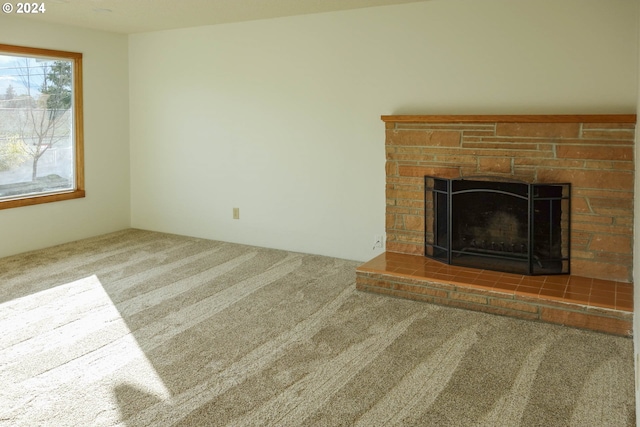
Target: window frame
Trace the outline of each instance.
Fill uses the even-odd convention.
[[[74,176],[75,184],[73,189],[59,192],[18,196],[14,198],[0,201],[0,210],[4,209],[41,204],[81,198],[85,197],[84,167],[83,98],[82,53],[38,48],[3,44],[0,44],[0,54],[12,54],[20,56],[40,57],[48,59],[63,59],[72,61],[73,77],[73,129],[74,163],[75,171]]]

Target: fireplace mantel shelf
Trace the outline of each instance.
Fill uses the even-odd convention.
[[[381,116],[382,121],[386,122],[403,123],[491,123],[495,122],[510,123],[631,123],[636,124],[636,114],[592,114],[590,115],[385,115]]]

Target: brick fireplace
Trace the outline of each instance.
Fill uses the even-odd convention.
[[[420,273],[388,275],[389,271],[380,270],[381,260],[373,260],[357,270],[358,289],[464,307],[466,297],[468,308],[583,327],[626,335],[630,334],[633,220],[635,115],[546,115],[542,116],[382,116],[386,126],[386,253],[381,258],[418,262]],[[571,272],[576,276],[539,277],[537,291],[518,292],[518,286],[533,279],[494,274],[447,266],[449,279],[458,275],[492,274],[498,287],[479,288],[473,284],[440,278],[434,273],[441,266],[425,262],[424,175],[448,178],[492,176],[534,183],[571,182]],[[595,294],[610,294],[612,303],[596,304]],[[577,294],[571,290],[573,285],[589,283],[589,290]],[[500,284],[513,282],[504,295],[500,294]],[[542,290],[546,284],[557,292],[547,295]],[[555,312],[560,308],[568,308],[569,314]],[[614,322],[616,327],[599,327]],[[597,314],[603,318],[584,318]]]

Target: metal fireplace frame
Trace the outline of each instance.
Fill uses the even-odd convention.
[[[533,276],[538,275],[551,275],[570,274],[571,183],[530,183],[493,177],[443,178],[426,175],[424,179],[424,211],[425,225],[424,230],[425,256],[447,264],[500,271]],[[453,249],[452,210],[453,196],[469,192],[478,192],[497,193],[526,200],[528,214],[526,251],[519,252],[487,249],[467,249],[459,250]],[[541,259],[534,252],[536,231],[534,222],[536,205],[548,200],[549,217],[554,216],[553,207],[559,204],[561,216],[566,215],[561,221],[560,230],[560,255]],[[461,181],[476,182],[486,182],[494,184],[504,183],[520,190],[515,192],[491,189],[456,190],[454,184]],[[488,266],[476,267],[464,262],[465,256],[481,261],[482,258],[490,258],[491,262],[487,262]],[[511,264],[513,268],[502,269],[491,266],[492,262]],[[549,243],[559,236],[552,236],[553,229],[549,226]],[[554,191],[559,192],[560,196],[539,196]],[[433,214],[432,223],[428,224],[428,214],[430,210]],[[549,265],[557,266],[550,271],[546,271]],[[446,213],[442,213],[442,208],[446,209]]]

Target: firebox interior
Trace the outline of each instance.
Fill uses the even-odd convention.
[[[450,179],[425,176],[425,252],[426,256],[454,265],[531,275],[569,274],[570,208],[570,184],[536,184],[492,178]]]

